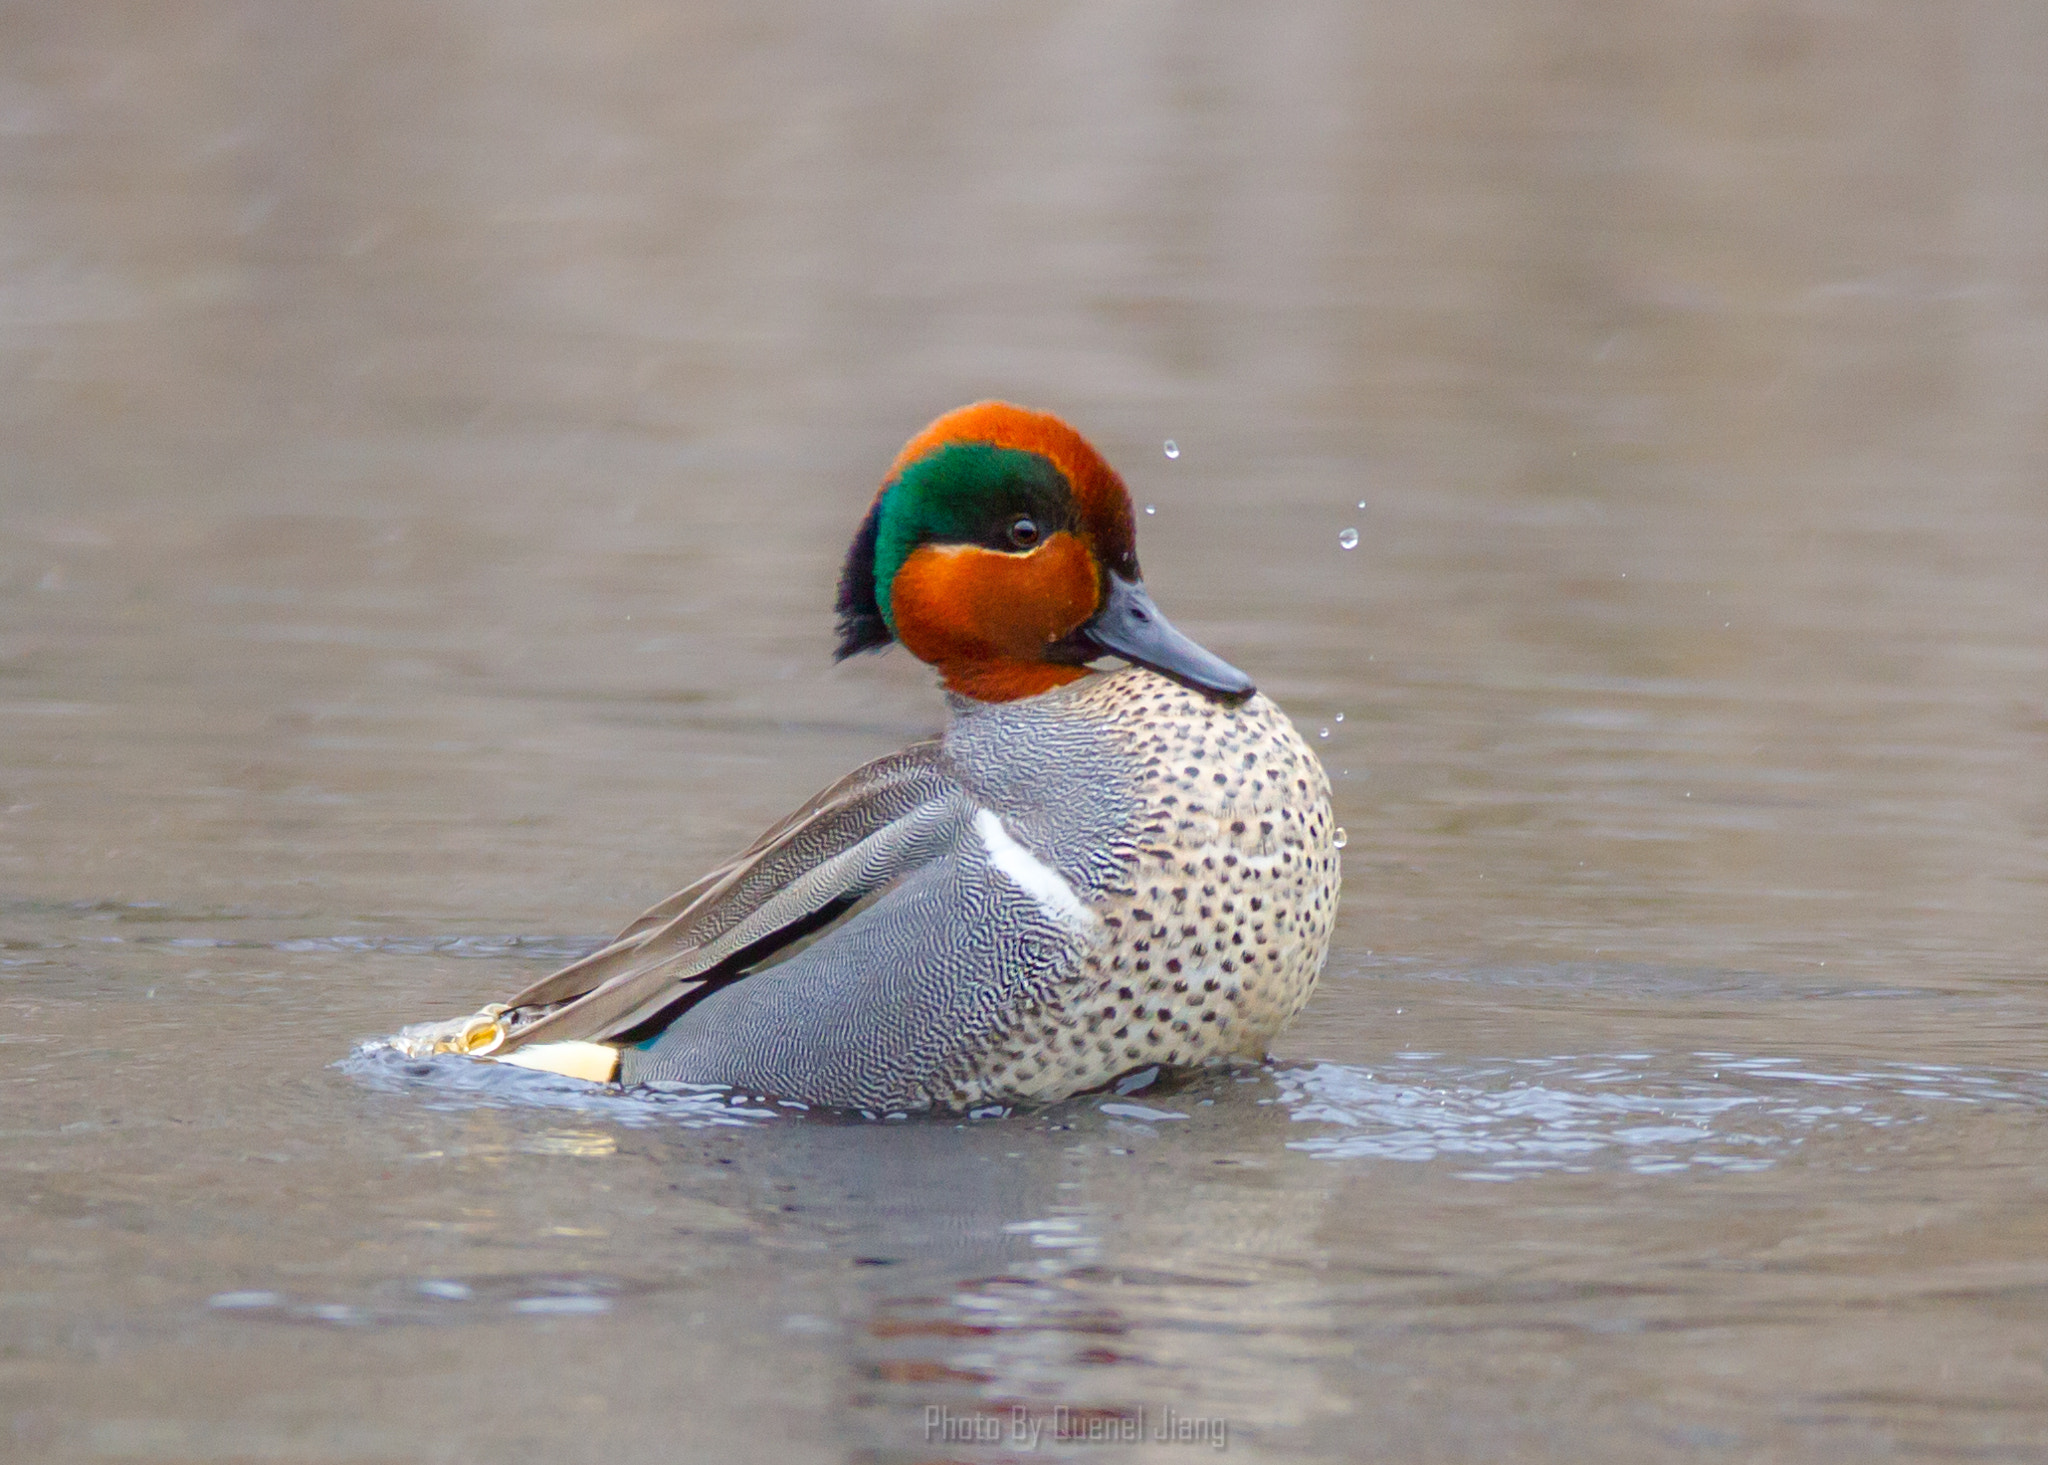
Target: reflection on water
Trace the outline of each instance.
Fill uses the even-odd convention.
[[[553,1317],[596,1316],[610,1311],[621,1287],[612,1279],[565,1277],[502,1277],[479,1283],[424,1278],[407,1287],[385,1287],[383,1296],[354,1303],[300,1301],[269,1289],[219,1293],[205,1300],[208,1307],[262,1321],[354,1327],[408,1325],[442,1325],[471,1322],[494,1313]]]
[[[33,1459],[1188,1460],[1210,1444],[929,1435],[929,1420],[1225,1421],[1230,1458],[1591,1461],[1884,1458],[2034,1461],[2048,1453],[2043,956],[2048,949],[2048,109],[2048,11],[2020,1],[1871,8],[1718,0],[1681,7],[822,5],[724,7],[31,3],[0,17],[0,1308],[0,1450]],[[541,1074],[403,1062],[362,1045],[408,1021],[469,1011],[570,958],[854,765],[933,729],[941,704],[904,657],[830,664],[832,575],[883,463],[934,412],[994,392],[1071,415],[1130,479],[1149,581],[1176,623],[1259,677],[1325,756],[1345,831],[1346,898],[1328,977],[1268,1070],[979,1120],[853,1124],[712,1093],[611,1096]]]

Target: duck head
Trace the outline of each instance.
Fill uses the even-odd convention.
[[[1120,656],[1209,694],[1236,701],[1256,690],[1250,679],[1173,628],[1154,606],[1138,569],[1131,499],[1119,476],[1076,431],[1054,416],[992,401],[962,407],[933,421],[900,451],[848,554],[838,590],[839,659],[897,641],[938,670],[949,690],[990,703],[1037,695],[1085,675],[1085,663],[1106,655]]]

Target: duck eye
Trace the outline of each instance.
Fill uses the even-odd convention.
[[[1028,517],[1020,517],[1011,522],[1008,531],[1008,536],[1012,544],[1020,548],[1027,548],[1036,544],[1040,537],[1040,531],[1035,521]]]

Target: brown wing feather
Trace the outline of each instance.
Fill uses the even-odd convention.
[[[686,994],[719,964],[744,949],[766,955],[781,937],[792,940],[832,902],[864,894],[889,867],[892,832],[908,857],[933,820],[918,813],[947,805],[956,788],[940,765],[939,741],[929,739],[870,763],[840,780],[779,822],[743,851],[636,918],[613,942],[526,988],[510,1001],[513,1011],[566,1004],[538,1020],[513,1028],[501,1052],[535,1042],[600,1039],[620,1031]]]

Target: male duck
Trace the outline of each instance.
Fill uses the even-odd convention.
[[[458,1051],[605,1080],[718,1084],[827,1107],[882,1112],[1058,1100],[1138,1070],[1258,1057],[1308,999],[1326,955],[1340,887],[1328,778],[1287,718],[1238,671],[1175,630],[1157,611],[1139,575],[1130,498],[1120,478],[1077,432],[1053,416],[986,401],[941,416],[902,449],[853,542],[838,590],[839,658],[899,642],[940,672],[954,717],[945,733],[860,768],[791,814],[741,853],[635,920],[614,942],[469,1020],[409,1028],[396,1042],[405,1052]],[[1135,664],[1106,675],[1085,668],[1106,654]]]

